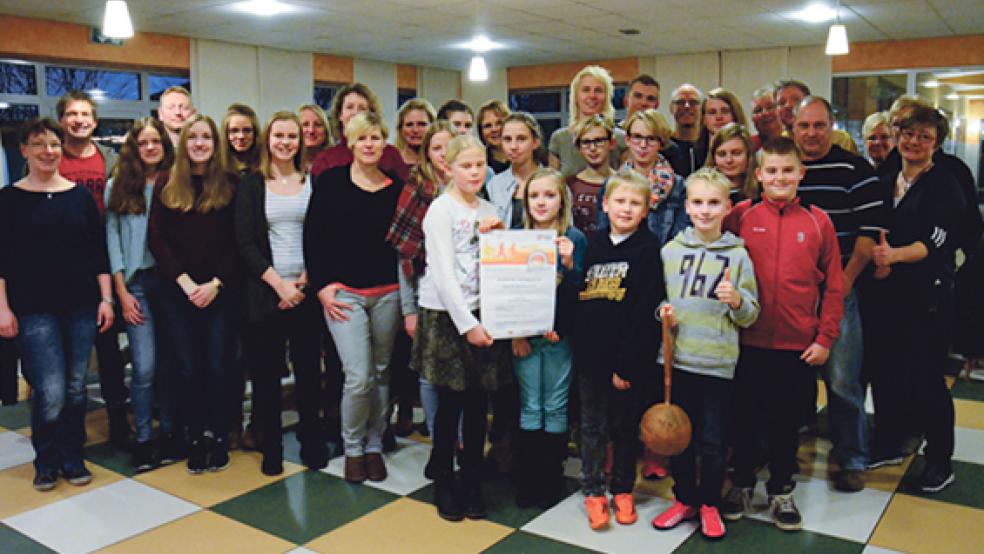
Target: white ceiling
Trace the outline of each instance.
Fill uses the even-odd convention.
[[[815,0],[623,0],[607,2],[568,0],[281,0],[298,7],[295,13],[264,18],[231,11],[232,0],[132,0],[128,2],[136,30],[154,32],[453,69],[465,69],[472,53],[452,47],[480,33],[508,46],[485,55],[493,67],[716,50],[823,44],[829,23],[809,24],[793,19],[789,14]],[[844,0],[840,14],[852,42],[974,34],[984,30],[984,0]],[[101,0],[0,0],[0,13],[100,26],[105,2]],[[625,36],[618,31],[629,27],[641,30],[638,36]]]

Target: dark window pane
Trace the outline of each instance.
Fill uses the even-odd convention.
[[[0,93],[13,94],[33,95],[37,94],[37,87],[35,66],[32,64],[21,64],[0,62]]]
[[[17,181],[24,171],[24,161],[19,148],[19,136],[22,122],[39,116],[40,112],[38,105],[30,104],[9,104],[0,102],[0,138],[7,163],[6,174],[9,183]],[[3,179],[4,171],[0,167],[0,186],[4,185]]]
[[[510,109],[514,111],[525,111],[533,113],[544,112],[561,112],[561,92],[521,92],[519,93],[510,94],[509,99]]]
[[[9,104],[0,102],[0,123],[6,127],[9,124],[13,124],[28,120],[39,116],[39,106],[32,104]]]
[[[333,100],[334,96],[337,91],[337,87],[322,85],[314,85],[313,97],[314,103],[319,106],[327,112],[329,112],[331,108],[331,104]]]
[[[56,97],[61,96],[70,90],[80,90],[88,92],[98,102],[101,98],[119,100],[141,100],[139,74],[135,72],[128,72],[49,66],[46,69],[46,79],[47,95]]]
[[[155,101],[159,101],[162,93],[169,88],[173,86],[180,86],[191,92],[191,84],[190,77],[170,75],[160,75],[150,74],[148,77],[149,99]]]
[[[399,107],[403,105],[407,101],[417,97],[416,90],[398,90],[397,106]]]
[[[544,143],[548,142],[553,132],[562,126],[561,120],[558,118],[537,118],[537,120],[540,124],[544,139]]]
[[[614,90],[612,102],[613,106],[617,109],[620,109],[624,104],[624,98],[627,91],[627,86],[615,86]]]

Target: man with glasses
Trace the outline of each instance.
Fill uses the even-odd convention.
[[[88,94],[82,91],[69,91],[56,103],[56,112],[65,137],[59,171],[62,176],[91,192],[101,216],[105,213],[104,194],[108,177],[117,160],[117,154],[110,148],[95,142],[93,138],[97,125],[97,105]],[[109,418],[110,441],[116,449],[129,450],[133,443],[134,435],[127,418],[126,403],[128,392],[124,383],[123,359],[119,349],[118,336],[119,328],[115,327],[104,333],[97,334],[95,342],[101,391]]]
[[[707,155],[707,144],[699,144],[701,113],[701,103],[704,98],[703,93],[695,86],[691,84],[682,84],[673,91],[672,96],[670,111],[676,122],[676,126],[671,140],[680,148],[682,157],[684,161],[682,169],[677,171],[682,177],[686,177],[691,173],[704,165]]]
[[[814,204],[827,212],[837,232],[844,270],[844,313],[838,338],[829,351],[829,356],[821,369],[828,393],[829,418],[833,442],[831,458],[839,464],[840,471],[834,478],[835,488],[845,492],[855,492],[864,489],[864,471],[878,463],[875,459],[869,467],[867,416],[865,410],[865,394],[861,379],[863,348],[858,294],[854,287],[856,279],[870,262],[879,232],[886,229],[888,211],[884,201],[889,195],[869,164],[862,158],[832,143],[833,111],[828,101],[818,96],[806,96],[794,109],[793,139],[800,151],[806,174],[799,186],[799,197],[803,203]],[[811,409],[815,415],[815,396],[804,390],[804,401],[808,396]]]

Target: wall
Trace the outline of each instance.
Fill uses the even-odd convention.
[[[353,67],[354,71],[353,79],[366,85],[378,96],[386,121],[390,128],[391,142],[395,134],[394,129],[395,117],[397,109],[397,77],[396,64],[369,60],[355,59]]]
[[[582,68],[588,65],[599,65],[607,69],[612,75],[614,82],[626,83],[639,73],[639,58],[621,58],[605,60],[583,61],[541,65],[514,67],[507,69],[508,89],[520,89],[569,86],[572,79]]]
[[[984,65],[984,34],[966,36],[929,38],[906,40],[850,43],[850,54],[833,57],[833,73],[841,73],[882,70]]]
[[[489,99],[499,99],[507,102],[509,93],[508,80],[508,71],[504,68],[493,68],[489,67],[489,80],[482,82],[473,82],[468,80],[467,72],[461,72],[460,81],[461,99],[470,105],[476,112],[476,118],[478,108]],[[476,122],[476,129],[480,123],[480,122]]]
[[[352,58],[322,54],[315,54],[312,56],[314,81],[339,84],[352,82],[354,74],[354,62]]]
[[[457,99],[461,97],[461,86],[462,72],[458,71],[425,67],[419,67],[417,73],[417,95],[430,101],[436,110],[446,101],[452,99]]]

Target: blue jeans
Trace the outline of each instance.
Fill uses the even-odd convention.
[[[533,431],[543,429],[550,433],[567,433],[567,401],[571,378],[572,354],[569,343],[566,338],[557,343],[552,343],[541,336],[528,339],[533,349],[529,355],[522,358],[514,357],[514,369],[518,379],[520,388],[520,427],[524,430]]]
[[[34,464],[37,471],[55,472],[60,469],[75,470],[83,467],[83,445],[85,438],[84,420],[86,404],[85,378],[89,357],[97,332],[95,307],[68,310],[61,314],[41,313],[19,316],[20,333],[17,338],[22,358],[24,375],[32,388],[31,407],[32,444],[36,453]]]
[[[216,439],[226,440],[228,435],[233,387],[235,333],[241,306],[241,297],[236,286],[226,285],[209,306],[203,309],[196,308],[175,283],[164,285],[161,312],[167,331],[179,388],[175,391],[191,440],[200,440],[206,429],[211,430]]]
[[[862,384],[861,373],[863,357],[862,329],[857,292],[853,289],[844,299],[844,316],[840,325],[840,335],[831,348],[829,359],[821,371],[828,393],[829,418],[833,445],[831,456],[843,469],[865,471],[868,461],[868,429],[865,408],[865,390]]]
[[[125,324],[132,360],[132,376],[130,391],[136,426],[136,440],[141,443],[152,440],[152,410],[154,390],[154,382],[157,364],[157,348],[159,328],[154,318],[159,306],[160,283],[154,270],[141,270],[134,275],[127,287],[129,291],[139,302],[144,319],[144,323],[140,325]]]

